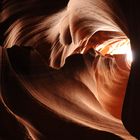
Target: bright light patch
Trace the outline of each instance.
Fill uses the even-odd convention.
[[[130,43],[130,40],[129,39],[125,39],[123,40],[118,42],[113,44],[113,45],[115,49],[113,50],[112,51],[110,54],[126,54],[127,56],[126,57],[129,64],[132,64],[130,63],[134,60],[133,59]]]
[[[130,44],[130,40],[128,39],[124,39],[122,40],[114,41],[114,40],[110,43],[108,42],[104,43],[97,48],[95,49],[103,54],[103,55],[108,54],[112,55],[117,54],[126,54],[126,57],[128,64],[132,65],[131,64],[132,60],[133,62],[133,58]]]
[[[128,63],[130,63],[134,60],[133,59],[131,48],[130,47],[127,51],[127,59]]]

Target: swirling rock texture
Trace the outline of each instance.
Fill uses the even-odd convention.
[[[0,35],[1,40],[0,55],[0,139],[9,140],[60,140],[66,139],[75,140],[117,140],[121,139],[132,140],[139,139],[140,135],[139,130],[139,95],[138,91],[139,87],[139,59],[138,38],[139,32],[139,16],[136,1],[95,0],[72,0],[68,1],[64,0],[58,1],[52,0],[48,1],[42,0],[34,0],[30,1],[26,0],[3,0],[1,4]],[[132,63],[131,56],[131,47],[134,55]]]

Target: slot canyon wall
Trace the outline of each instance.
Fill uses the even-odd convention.
[[[68,0],[62,0],[58,1],[52,0],[36,0],[30,1],[4,0],[1,2],[0,25],[0,116],[0,139],[5,140],[9,140],[13,139],[18,140],[57,140],[61,139],[80,140],[91,140],[95,139],[100,140],[121,140],[119,139],[134,140],[140,138],[140,126],[139,128],[140,118],[139,104],[140,97],[139,93],[140,83],[140,57],[139,44],[140,18],[138,0]]]

